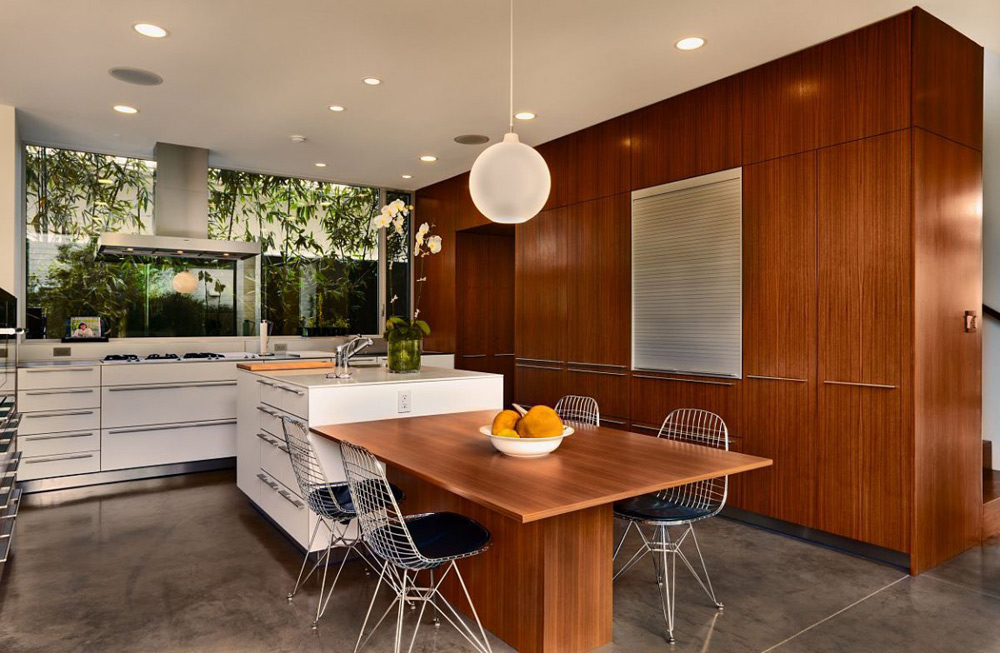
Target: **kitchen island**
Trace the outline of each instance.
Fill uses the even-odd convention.
[[[503,376],[428,366],[413,374],[392,374],[381,366],[354,367],[351,379],[335,379],[333,365],[311,369],[276,370],[280,365],[255,363],[239,365],[237,384],[237,485],[268,518],[304,549],[316,522],[299,490],[288,456],[282,428],[282,416],[289,416],[307,424],[324,425],[373,421],[405,416],[425,416],[481,410],[500,411],[503,400]],[[326,469],[332,483],[345,480],[338,459]],[[312,550],[325,549],[325,542],[313,542]]]

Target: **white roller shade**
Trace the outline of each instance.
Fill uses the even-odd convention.
[[[634,368],[639,369],[741,377],[742,303],[741,219],[742,215],[741,168],[632,192],[632,359]]]

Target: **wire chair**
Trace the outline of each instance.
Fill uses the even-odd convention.
[[[565,422],[572,422],[600,426],[600,415],[597,401],[591,397],[575,395],[566,395],[559,400],[555,407],[555,412]]]
[[[613,576],[617,579],[647,555],[651,555],[658,582],[662,608],[668,631],[667,640],[673,642],[676,577],[676,564],[678,557],[696,579],[716,607],[721,610],[723,605],[716,597],[701,550],[694,531],[693,523],[717,515],[725,505],[728,491],[728,476],[694,482],[614,503],[614,513],[617,518],[627,521],[627,526],[613,553],[616,561],[629,533],[634,528],[642,540],[641,546]],[[728,429],[721,417],[708,411],[697,409],[676,409],[667,416],[658,433],[658,437],[725,450],[729,448]],[[705,577],[700,575],[680,547],[688,538],[692,541]],[[679,537],[672,538],[668,528],[685,527]],[[643,532],[641,525],[653,526],[650,536]]]
[[[395,606],[398,610],[394,651],[398,653],[402,650],[402,635],[404,604],[421,603],[420,613],[407,650],[412,651],[421,622],[428,604],[435,610],[435,625],[439,624],[436,614],[441,614],[479,653],[491,653],[489,642],[456,562],[460,559],[476,555],[487,549],[490,541],[490,533],[475,521],[453,513],[431,513],[403,516],[391,492],[385,473],[374,456],[364,448],[341,441],[341,451],[346,475],[357,511],[360,529],[371,552],[383,560],[380,576],[356,644],[355,653],[367,643]],[[479,631],[479,635],[466,623],[454,607],[440,593],[441,583],[452,573],[457,577]],[[366,637],[365,631],[383,579],[395,590],[396,596]],[[430,583],[423,586],[416,584],[419,571],[429,571]],[[435,570],[445,566],[444,572],[435,581]]]
[[[317,517],[294,589],[286,596],[290,603],[302,586],[322,564],[323,569],[320,596],[312,628],[316,629],[331,597],[345,563],[351,553],[355,553],[370,567],[379,570],[364,553],[360,536],[347,537],[350,521],[356,517],[347,482],[333,483],[328,481],[308,440],[308,432],[305,423],[287,416],[281,416],[286,443],[286,448],[299,489],[309,508]],[[329,531],[330,537],[325,552],[318,557],[307,573],[305,572],[312,547],[321,525]],[[342,547],[346,549],[329,590],[325,590],[332,547]]]

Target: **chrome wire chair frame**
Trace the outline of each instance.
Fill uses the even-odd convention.
[[[695,482],[617,503],[614,508],[616,518],[627,520],[627,526],[614,551],[614,560],[617,560],[628,535],[634,528],[642,541],[637,551],[619,569],[613,576],[614,581],[633,567],[647,555],[651,556],[658,583],[662,609],[668,632],[667,640],[673,644],[677,558],[690,571],[717,609],[722,610],[724,606],[717,598],[694,529],[693,523],[717,515],[725,505],[728,492],[728,476]],[[661,426],[658,436],[682,442],[729,450],[728,430],[722,418],[708,411],[696,409],[677,409],[668,415]],[[680,547],[690,538],[702,571],[701,575]],[[671,537],[669,527],[679,527],[683,529],[679,537]],[[643,531],[643,526],[653,527],[649,535]]]
[[[366,645],[395,606],[397,611],[394,653],[400,653],[402,648],[404,605],[420,603],[421,607],[407,651],[412,651],[426,609],[429,605],[459,632],[478,653],[492,653],[488,638],[457,564],[458,560],[479,554],[489,547],[488,532],[486,542],[474,550],[446,557],[428,558],[418,549],[408,525],[436,514],[432,513],[403,516],[391,492],[385,473],[374,456],[363,448],[341,441],[342,458],[364,540],[372,553],[383,560],[377,585],[361,628],[355,648],[356,653]],[[455,575],[469,605],[478,633],[469,626],[456,609],[440,592],[440,587],[449,574]],[[382,582],[387,582],[395,591],[396,596],[369,632],[365,634]],[[418,576],[421,571],[429,572],[430,583],[424,585],[418,584]],[[443,567],[444,571],[439,576],[434,572]]]
[[[559,400],[554,409],[558,416],[565,422],[573,422],[600,426],[600,416],[598,402],[592,397],[573,395],[566,395]]]
[[[320,594],[312,627],[316,629],[325,611],[345,564],[351,553],[357,554],[369,568],[378,569],[364,550],[359,536],[348,537],[350,522],[356,516],[354,510],[343,505],[338,496],[344,497],[348,489],[346,483],[329,483],[307,438],[308,433],[304,422],[283,415],[282,422],[286,443],[286,448],[299,489],[309,508],[317,517],[296,582],[292,591],[286,595],[290,603],[301,587],[322,564],[323,569]],[[329,541],[323,554],[319,554],[307,574],[306,570],[312,547],[322,525],[329,533]],[[329,589],[325,590],[331,553],[334,547],[346,549]]]

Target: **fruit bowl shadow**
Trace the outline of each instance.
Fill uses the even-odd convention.
[[[557,449],[565,438],[574,433],[574,428],[564,425],[563,433],[557,436],[540,438],[517,438],[492,435],[491,426],[482,426],[479,432],[488,437],[495,449],[508,456],[522,458],[536,458],[545,456]]]

